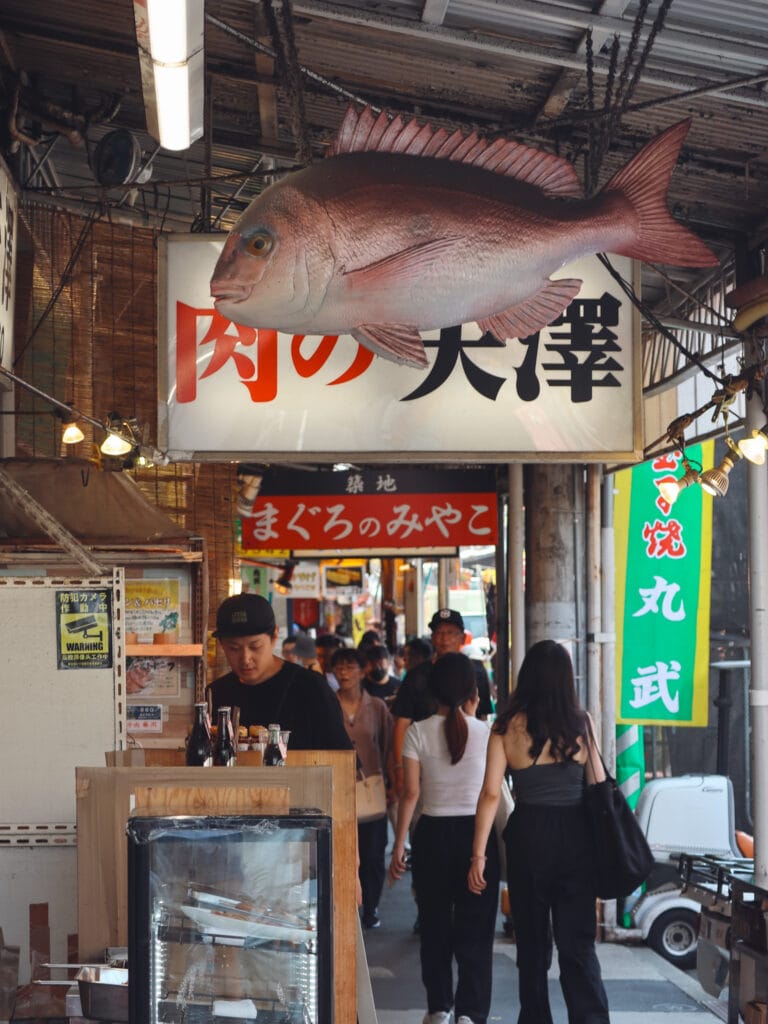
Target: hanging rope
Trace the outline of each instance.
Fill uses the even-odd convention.
[[[352,101],[369,106],[374,113],[380,113],[382,108],[374,105],[359,94],[346,89],[330,79],[308,68],[304,65],[297,64],[302,74],[326,88]],[[277,55],[275,51],[266,45],[238,30],[210,14],[205,14],[205,21],[214,25],[223,31],[261,53],[277,60]]]
[[[635,60],[642,29],[651,0],[641,0],[634,22],[631,35],[614,92],[614,83],[620,48],[619,36],[614,36],[602,111],[599,116],[599,131],[588,133],[589,143],[588,172],[586,185],[589,195],[596,190],[600,168],[633,95],[640,77],[646,65],[657,35],[664,25],[672,0],[662,0],[639,57]],[[590,40],[587,42],[587,79],[594,78],[594,56]],[[591,95],[590,114],[598,119],[594,104],[594,85],[587,91]]]

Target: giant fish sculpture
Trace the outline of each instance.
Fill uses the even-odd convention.
[[[591,199],[585,199],[572,163],[549,153],[502,138],[493,142],[408,121],[349,108],[329,156],[268,186],[246,209],[230,233],[212,276],[211,289],[218,312],[236,323],[298,334],[350,334],[361,344],[385,358],[419,367],[428,362],[419,332],[474,321],[499,339],[529,336],[559,316],[578,292],[582,281],[570,278],[550,280],[549,275],[576,258],[605,251],[646,261],[683,266],[714,266],[718,259],[698,238],[673,220],[666,207],[666,191],[690,121],[679,122],[652,140]]]

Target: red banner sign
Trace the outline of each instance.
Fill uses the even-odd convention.
[[[350,549],[375,546],[396,547],[426,547],[488,545],[497,544],[497,498],[495,493],[407,494],[381,494],[280,496],[258,497],[253,515],[242,518],[242,542],[244,548],[270,548],[303,549],[307,548]]]

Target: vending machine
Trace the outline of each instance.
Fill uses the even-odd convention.
[[[133,817],[128,824],[129,919],[129,1020],[158,1024],[227,1024],[254,1019],[263,1024],[332,1024],[331,818],[318,812],[298,809],[283,815]]]

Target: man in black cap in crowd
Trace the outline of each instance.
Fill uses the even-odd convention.
[[[459,653],[465,642],[465,630],[462,616],[458,611],[451,609],[439,609],[433,616],[429,624],[434,652],[433,660],[420,663],[407,672],[395,696],[391,709],[395,719],[392,743],[392,769],[394,789],[401,796],[403,781],[402,750],[405,733],[411,722],[425,719],[436,712],[436,703],[428,688],[427,677],[432,663],[446,653]],[[480,701],[476,714],[480,718],[486,718],[492,711],[490,696],[490,683],[486,670],[480,663],[473,661],[472,666],[475,673]]]
[[[231,671],[213,681],[206,690],[211,699],[214,721],[219,706],[240,707],[240,725],[246,726],[279,723],[282,730],[290,730],[289,748],[294,749],[352,749],[345,729],[339,702],[322,677],[298,664],[288,663],[274,654],[278,634],[273,609],[266,599],[258,595],[245,593],[228,598],[218,608],[215,633]]]

